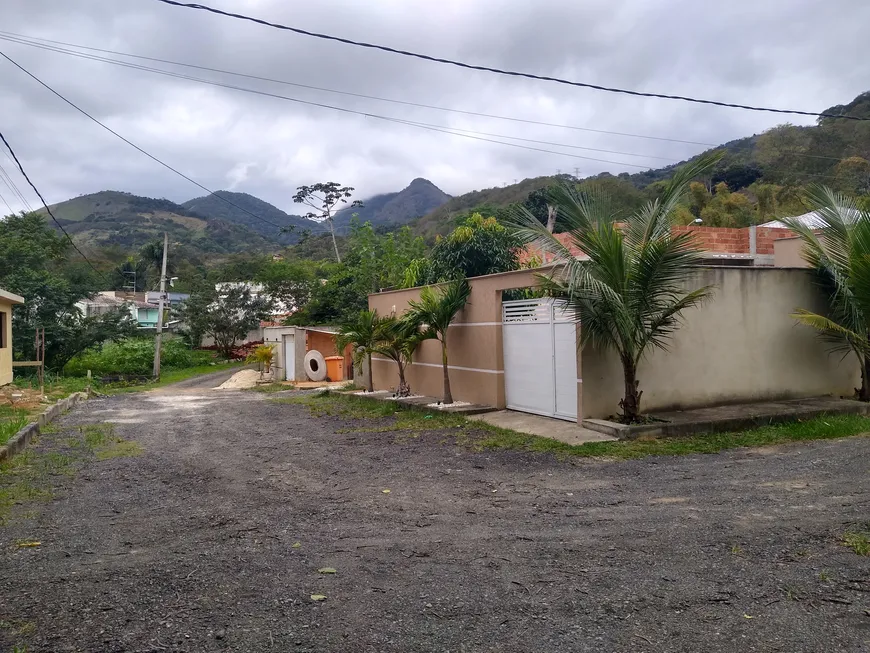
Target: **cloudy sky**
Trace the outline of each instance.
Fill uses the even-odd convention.
[[[0,50],[123,136],[207,187],[253,193],[292,213],[295,186],[332,179],[356,187],[359,197],[401,189],[416,177],[426,177],[452,195],[559,171],[583,174],[640,170],[686,159],[704,146],[508,121],[368,99],[138,60],[154,68],[366,113],[464,131],[471,136],[573,155],[524,149],[203,84],[0,40]],[[847,102],[870,87],[870,60],[864,55],[870,4],[864,0],[735,0],[713,6],[696,0],[539,0],[533,3],[519,0],[207,0],[213,6],[308,29],[469,62],[604,85],[735,102],[816,111]],[[467,70],[324,41],[149,0],[1,0],[0,38],[9,33],[164,59],[364,95],[590,129],[718,144],[786,122],[809,124],[813,120],[613,94]],[[203,194],[196,186],[155,163],[72,109],[4,59],[0,59],[0,127],[49,203],[108,188],[181,201]],[[0,163],[34,206],[38,201],[2,153]],[[24,207],[0,180],[0,194],[16,210]],[[510,140],[510,136],[560,145]]]

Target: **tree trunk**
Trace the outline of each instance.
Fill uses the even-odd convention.
[[[444,378],[443,383],[443,396],[442,403],[447,404],[453,404],[453,399],[451,391],[448,370],[448,359],[446,334],[445,334],[442,341],[442,352],[443,374]]]
[[[623,360],[624,380],[624,398],[620,401],[619,405],[623,412],[623,420],[627,423],[637,422],[640,415],[640,406],[642,391],[638,391],[639,383],[636,377],[636,365],[633,360]]]
[[[411,395],[411,390],[405,379],[405,364],[401,361],[397,361],[399,377],[399,383],[396,394],[399,397],[406,397]]]
[[[861,387],[857,390],[858,400],[866,402],[870,402],[870,383],[867,382],[870,380],[870,357],[864,356],[861,362]]]
[[[341,260],[337,244],[334,226],[334,222],[331,216],[326,219],[330,229],[332,241],[334,248],[334,254],[335,252],[337,262],[341,264]]]
[[[374,392],[373,381],[372,356],[370,352],[367,355],[368,370],[367,389],[368,392]]]
[[[557,215],[557,208],[552,205],[547,205],[548,216],[546,228],[549,233],[554,233]]]

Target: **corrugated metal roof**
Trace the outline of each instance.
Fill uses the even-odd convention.
[[[789,219],[797,222],[813,229],[820,229],[825,225],[823,217],[818,213],[814,211],[790,218]],[[757,226],[763,227],[788,229],[787,225],[779,220],[773,220]],[[857,219],[858,213],[856,210],[851,218]]]

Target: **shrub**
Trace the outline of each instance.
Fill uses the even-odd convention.
[[[64,368],[65,374],[72,376],[85,376],[90,369],[95,376],[114,374],[146,375],[151,373],[153,368],[154,348],[154,338],[131,338],[115,342],[107,343],[100,348],[92,348],[73,358]],[[214,353],[189,349],[181,339],[174,338],[163,341],[161,360],[163,369],[182,369],[207,364],[214,359]]]

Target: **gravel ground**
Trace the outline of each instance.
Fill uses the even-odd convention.
[[[0,651],[25,642],[29,652],[214,651],[443,652],[632,651],[849,652],[870,650],[870,558],[857,556],[837,539],[849,525],[870,520],[870,438],[864,437],[710,455],[621,461],[569,460],[515,452],[473,452],[455,445],[449,433],[359,432],[377,422],[310,416],[307,407],[275,403],[259,393],[213,392],[189,382],[179,388],[93,400],[61,419],[62,432],[43,436],[40,449],[78,425],[111,420],[118,435],[142,444],[142,456],[85,462],[75,475],[57,478],[57,497],[0,527],[0,620],[18,629],[0,628]],[[39,547],[15,547],[21,538],[42,541]]]

